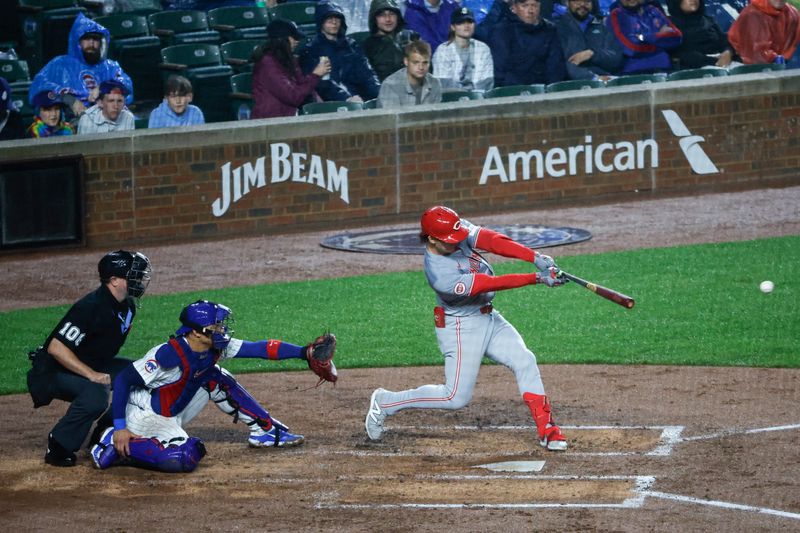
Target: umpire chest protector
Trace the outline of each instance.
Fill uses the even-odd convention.
[[[130,304],[127,299],[119,303],[113,296],[107,286],[101,285],[98,289],[90,293],[74,304],[49,336],[44,346],[47,347],[53,338],[57,339],[70,349],[83,362],[95,370],[103,363],[116,356],[124,343],[132,326],[136,311],[135,306]]]

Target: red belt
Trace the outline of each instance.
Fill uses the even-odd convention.
[[[492,313],[493,309],[493,308],[492,304],[488,304],[480,308],[481,315],[482,314],[488,314]]]

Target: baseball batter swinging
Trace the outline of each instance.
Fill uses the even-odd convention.
[[[548,450],[561,451],[567,449],[567,442],[560,429],[553,421],[549,399],[546,395],[534,354],[528,349],[519,333],[491,304],[496,291],[536,284],[545,284],[549,287],[560,286],[567,281],[557,276],[558,270],[552,258],[524,246],[501,234],[461,219],[455,211],[443,206],[429,208],[422,216],[420,237],[425,246],[424,271],[431,288],[435,291],[438,305],[434,309],[434,319],[439,347],[444,357],[445,371],[445,385],[425,385],[415,389],[394,392],[379,388],[373,392],[365,422],[367,436],[372,440],[379,440],[383,434],[385,418],[403,409],[417,408],[458,409],[467,405],[472,396],[482,358],[486,356],[508,367],[514,372],[520,394],[530,410],[538,432],[540,444]],[[492,268],[478,249],[504,256],[532,262],[540,272],[521,274],[494,275]]]

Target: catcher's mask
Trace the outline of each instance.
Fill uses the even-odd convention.
[[[233,319],[231,310],[226,306],[205,300],[199,300],[183,308],[179,318],[182,325],[176,332],[176,336],[183,336],[192,331],[196,331],[211,338],[213,347],[218,350],[224,350],[229,344],[233,330]]]
[[[150,282],[152,270],[149,259],[140,252],[133,252],[122,250],[107,253],[98,263],[98,270],[101,282],[106,283],[113,277],[126,279],[128,286],[128,296],[138,304],[138,299],[143,296]]]
[[[434,206],[425,211],[421,218],[421,223],[422,233],[449,244],[457,244],[467,238],[469,232],[462,224],[459,215],[453,210],[444,206]]]

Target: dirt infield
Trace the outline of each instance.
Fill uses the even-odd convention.
[[[485,531],[769,531],[800,530],[800,370],[579,365],[542,365],[543,378],[571,447],[566,453],[548,453],[536,445],[527,410],[518,398],[510,371],[498,366],[483,367],[471,405],[459,411],[405,411],[388,419],[386,438],[378,444],[367,442],[362,425],[370,393],[377,385],[394,390],[442,381],[441,367],[343,370],[338,387],[304,390],[315,382],[309,373],[276,373],[241,376],[241,382],[279,418],[308,439],[304,446],[287,450],[253,450],[246,447],[246,429],[210,406],[188,429],[205,440],[210,453],[192,475],[170,475],[122,467],[95,472],[84,450],[75,469],[58,469],[42,464],[46,433],[65,408],[60,401],[34,412],[27,395],[0,396],[0,522],[10,530],[113,531],[140,530],[216,531],[220,530]],[[497,223],[525,222],[583,227],[595,234],[590,242],[552,250],[555,256],[641,247],[800,234],[800,187],[499,215],[490,220]],[[419,257],[352,255],[316,247],[320,233],[176,247],[154,247],[144,250],[153,260],[157,275],[151,289],[156,293],[288,279],[419,268]],[[94,286],[74,287],[52,273],[57,265],[70,264],[71,273],[94,270],[98,251],[0,257],[2,306],[7,309],[69,302]],[[199,268],[185,285],[186,265],[213,249],[227,257],[241,255],[243,260],[211,275]],[[545,461],[540,472],[492,471],[478,466],[515,461]],[[53,287],[45,298],[38,296],[35,287]],[[248,263],[262,268],[242,270]]]

